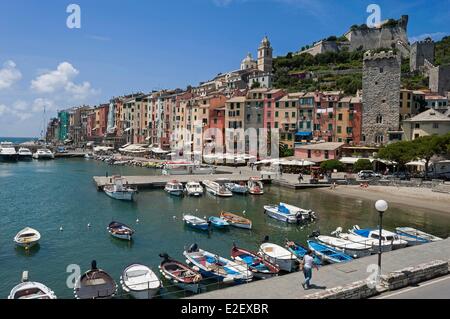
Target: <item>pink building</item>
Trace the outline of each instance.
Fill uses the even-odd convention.
[[[318,163],[329,160],[338,159],[341,157],[341,153],[342,147],[346,144],[335,142],[325,142],[327,143],[322,143],[302,145],[297,145],[295,149],[295,158],[302,160],[306,160]]]

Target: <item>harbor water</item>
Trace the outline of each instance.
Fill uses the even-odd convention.
[[[345,230],[355,225],[363,227],[376,227],[378,216],[371,201],[350,199],[314,190],[297,191],[268,185],[264,196],[235,196],[231,198],[220,199],[207,195],[200,198],[172,198],[162,190],[146,190],[139,193],[134,203],[116,201],[97,191],[92,178],[97,175],[144,175],[159,174],[159,170],[128,167],[109,166],[102,162],[82,159],[52,160],[0,164],[0,298],[6,298],[13,286],[20,282],[22,272],[27,269],[31,280],[41,282],[53,289],[59,298],[73,298],[73,291],[65,284],[70,274],[66,270],[69,265],[79,265],[82,272],[88,270],[93,259],[97,260],[98,266],[111,274],[118,284],[122,269],[132,263],[141,263],[149,266],[157,273],[161,253],[167,253],[172,257],[184,262],[183,249],[195,242],[202,248],[229,258],[233,242],[244,248],[257,250],[262,239],[268,234],[271,242],[282,244],[286,238],[303,243],[313,231],[318,230],[323,234],[328,234],[340,226]],[[385,228],[392,229],[398,226],[411,226],[442,237],[448,237],[450,228],[450,216],[417,209],[392,205],[384,218]],[[189,213],[200,217],[218,215],[223,210],[238,213],[245,211],[245,215],[253,221],[253,230],[231,229],[227,231],[214,231],[210,234],[197,232],[185,227],[182,221],[183,214]],[[263,215],[263,205],[284,202],[315,211],[320,219],[313,224],[305,227],[289,226]],[[42,236],[40,245],[28,252],[14,245],[13,238],[17,232],[28,226],[39,230]],[[136,233],[131,243],[119,241],[108,234],[106,227],[114,219],[135,228]],[[177,298],[185,296],[165,282],[160,298]],[[207,289],[216,289],[214,285]]]

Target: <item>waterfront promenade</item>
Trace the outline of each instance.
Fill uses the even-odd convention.
[[[301,285],[304,280],[303,274],[300,272],[290,274],[270,279],[232,287],[191,297],[193,299],[303,299],[308,295],[323,291],[327,289],[350,284],[354,282],[367,279],[371,274],[367,270],[370,265],[377,265],[377,254],[372,256],[355,260],[349,263],[324,266],[318,271],[314,271],[312,283],[314,284],[313,288],[309,290],[304,290]],[[383,254],[382,272],[385,274],[409,267],[413,267],[436,260],[450,261],[450,238],[443,241],[402,249]]]

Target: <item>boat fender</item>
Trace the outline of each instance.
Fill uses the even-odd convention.
[[[192,268],[196,271],[200,271],[200,268],[196,266],[195,266]]]

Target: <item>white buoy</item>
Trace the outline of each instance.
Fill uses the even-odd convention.
[[[59,230],[60,230],[61,233],[63,231],[63,227],[61,226]]]
[[[244,210],[243,213],[243,215],[246,215],[246,210]]]
[[[174,220],[178,218],[174,215],[173,218]]]
[[[89,229],[91,226],[91,224],[89,222],[87,226]]]
[[[136,219],[136,223],[139,223],[139,219]]]

